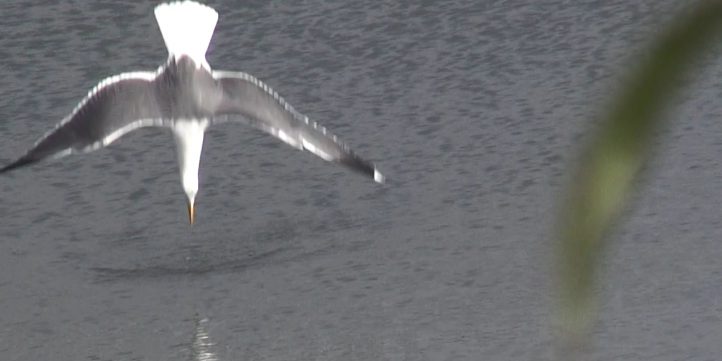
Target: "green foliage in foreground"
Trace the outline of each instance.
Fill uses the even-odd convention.
[[[584,152],[568,188],[557,226],[557,258],[560,280],[559,322],[562,332],[562,347],[575,349],[584,343],[596,316],[595,294],[597,274],[607,234],[619,216],[629,198],[630,192],[641,166],[648,156],[651,138],[660,124],[660,114],[664,106],[677,90],[684,74],[705,49],[709,49],[722,30],[722,1],[708,1],[701,3],[682,16],[657,38],[641,65],[631,74],[621,92],[615,98],[599,129]]]

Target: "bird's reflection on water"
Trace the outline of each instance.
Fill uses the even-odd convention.
[[[212,348],[213,344],[210,339],[208,334],[207,325],[209,321],[208,318],[202,318],[196,315],[195,322],[195,329],[191,347],[191,360],[196,361],[218,361],[217,356],[213,353]]]

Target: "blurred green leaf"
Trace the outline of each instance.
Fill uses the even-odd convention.
[[[704,50],[709,48],[722,30],[722,1],[706,1],[699,4],[682,16],[660,35],[640,66],[631,74],[621,93],[616,96],[598,131],[583,153],[566,195],[557,226],[557,258],[560,274],[560,288],[559,321],[562,332],[562,347],[576,349],[586,343],[589,331],[596,318],[596,278],[607,234],[627,202],[636,177],[650,150],[650,142],[661,122],[660,113],[679,87],[685,73]]]

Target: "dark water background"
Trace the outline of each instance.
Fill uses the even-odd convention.
[[[209,130],[202,160],[197,225],[188,227],[171,135],[165,130],[147,129],[131,133],[107,149],[14,172],[0,179],[0,360],[189,360],[197,317],[207,317],[207,331],[219,360],[541,360],[553,357],[550,228],[566,170],[602,102],[615,90],[623,70],[684,1],[631,1],[331,1],[212,1],[221,15],[207,60],[215,69],[244,70],[264,80],[300,110],[330,128],[365,157],[377,162],[391,181],[383,187],[243,126],[225,125]],[[665,144],[648,168],[644,190],[609,253],[593,360],[717,360],[722,354],[722,268],[721,185],[722,123],[719,50],[701,60],[685,94],[676,100],[669,129],[660,137]],[[153,1],[0,1],[0,161],[11,161],[67,114],[99,79],[117,72],[156,68],[167,55],[152,14]]]

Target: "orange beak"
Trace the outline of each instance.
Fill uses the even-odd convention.
[[[190,225],[193,225],[195,221],[195,210],[194,205],[192,202],[188,202],[188,213],[189,221]]]

